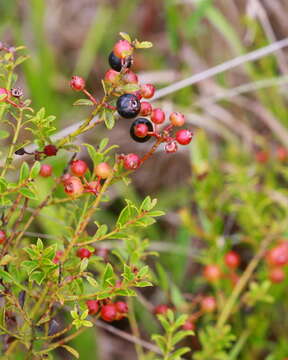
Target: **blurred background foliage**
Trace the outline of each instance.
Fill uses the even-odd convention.
[[[257,247],[257,241],[266,230],[266,222],[284,222],[287,210],[287,169],[277,162],[277,146],[287,145],[288,135],[287,97],[288,67],[287,51],[283,49],[252,63],[248,63],[173,93],[157,103],[166,110],[178,109],[185,113],[196,135],[191,147],[172,155],[157,153],[133,178],[133,187],[127,187],[122,184],[115,187],[111,204],[100,221],[113,222],[125,197],[140,202],[144,195],[151,194],[159,199],[159,208],[164,209],[168,214],[145,234],[151,241],[151,248],[160,252],[161,265],[156,270],[161,280],[162,292],[156,289],[144,294],[155,304],[165,301],[165,292],[171,302],[181,307],[183,293],[196,293],[201,285],[201,279],[193,280],[200,268],[192,260],[199,257],[199,249],[207,244],[211,245],[204,261],[219,261],[219,253],[246,238],[252,249]],[[31,59],[24,63],[17,84],[25,88],[25,94],[31,98],[36,109],[45,106],[48,114],[57,115],[57,128],[61,129],[84,118],[86,110],[71,107],[76,97],[68,86],[71,75],[76,74],[87,78],[88,86],[97,97],[101,92],[101,79],[108,68],[107,57],[121,30],[141,39],[154,42],[152,50],[138,53],[134,66],[142,82],[152,82],[160,88],[243,54],[288,36],[288,0],[58,0],[0,0],[0,39],[14,46],[25,44]],[[102,333],[97,335],[91,330],[73,343],[84,359],[118,360],[120,352],[125,359],[135,359],[133,347],[117,337]],[[264,350],[261,341],[267,332],[267,327],[258,328],[249,344],[250,354],[243,355],[243,359],[269,359],[262,354],[274,349],[272,360],[283,359],[288,353],[282,330],[280,336],[279,324],[276,319],[273,336],[279,335],[277,348],[267,343]],[[122,122],[111,132],[111,143],[119,143],[121,151],[145,152],[145,145],[134,145],[127,134],[128,125]],[[45,221],[40,219],[36,231],[56,236],[60,226],[54,220],[53,210],[49,209]],[[145,307],[137,302],[136,308],[143,329],[150,333],[158,327]],[[95,143],[106,134],[105,129],[98,129],[81,141]],[[259,150],[269,153],[269,160],[265,165],[254,161]],[[258,181],[264,183],[263,192],[255,193],[255,185]],[[287,311],[280,325],[288,329]],[[58,161],[53,165],[61,167],[64,159]],[[63,353],[58,357],[67,359]],[[268,207],[273,203],[273,211]]]

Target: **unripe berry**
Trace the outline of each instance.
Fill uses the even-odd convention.
[[[221,276],[221,271],[218,265],[208,265],[204,267],[203,275],[206,279],[207,281],[211,282],[215,282],[219,280]]]
[[[152,112],[152,105],[148,102],[145,101],[141,102],[140,114],[139,112],[139,114],[143,116],[149,116]]]
[[[122,94],[117,100],[116,106],[117,108],[118,113],[123,117],[129,119],[137,116],[140,111],[140,107],[141,107],[138,97],[133,94]]]
[[[4,243],[6,241],[7,237],[6,232],[2,230],[0,230],[0,244]]]
[[[137,169],[140,165],[141,161],[138,155],[133,153],[132,153],[125,155],[123,159],[123,164],[125,169],[128,170],[133,170]]]
[[[284,147],[278,147],[276,150],[277,159],[281,162],[283,162],[287,161],[288,157],[288,152],[286,148]]]
[[[155,88],[153,84],[142,84],[140,88],[141,93],[144,98],[148,99],[153,97],[155,92]]]
[[[85,81],[82,77],[78,76],[72,76],[72,78],[70,82],[70,85],[73,90],[77,91],[81,91],[85,89]]]
[[[119,82],[120,76],[119,78],[119,73],[116,71],[112,69],[110,69],[105,73],[104,80],[113,84],[117,84]]]
[[[0,100],[0,102],[4,102],[9,98],[10,94],[10,93],[7,89],[3,88],[0,88],[0,97],[3,97]]]
[[[83,185],[81,181],[78,177],[72,176],[69,179],[65,180],[64,185],[64,189],[66,193],[70,196],[74,197],[78,196],[82,194],[84,189]]]
[[[170,308],[168,305],[164,304],[160,304],[155,307],[153,311],[155,315],[165,315]]]
[[[87,307],[89,311],[89,315],[94,315],[98,312],[99,308],[99,304],[97,300],[87,300],[86,303]]]
[[[114,304],[106,304],[108,305],[103,305],[101,309],[101,317],[104,321],[111,322],[115,320],[117,316],[117,313],[116,308]]]
[[[182,329],[185,330],[194,331],[196,327],[195,324],[196,323],[194,323],[190,320],[189,319],[183,324]]]
[[[53,258],[53,263],[58,264],[60,260],[63,255],[63,251],[59,250],[58,250],[55,255],[54,260]]]
[[[187,145],[191,142],[192,138],[192,132],[190,130],[184,129],[180,129],[182,130],[177,131],[175,135],[176,141],[181,145]]]
[[[104,162],[102,162],[97,165],[94,170],[95,174],[102,179],[105,179],[109,177],[112,173],[112,169],[108,163]]]
[[[237,268],[240,264],[240,257],[237,252],[233,251],[229,251],[225,256],[225,262],[228,267],[233,269]]]
[[[172,142],[168,142],[165,146],[165,152],[168,153],[174,153],[178,150],[178,146],[176,142],[177,141],[170,141]]]
[[[52,173],[53,169],[51,165],[47,164],[42,164],[40,170],[39,174],[41,175],[39,176],[46,177],[50,177]]]
[[[282,267],[277,267],[270,269],[269,274],[269,278],[271,282],[276,283],[281,283],[285,278],[285,272]]]
[[[165,114],[160,108],[156,108],[154,109],[153,109],[150,117],[152,122],[156,124],[162,124],[165,120]]]
[[[55,145],[50,144],[45,146],[43,151],[46,156],[54,156],[56,155],[58,150]]]
[[[110,54],[108,59],[110,67],[114,70],[118,72],[120,72],[123,66],[123,62],[122,62],[121,58],[117,57],[114,53],[113,50]],[[133,58],[129,57],[128,58],[124,60],[126,68],[127,68],[131,67],[132,63],[132,59]]]
[[[127,70],[123,76],[122,79],[125,83],[130,84],[138,84],[138,76],[131,70]]]
[[[282,266],[288,264],[288,249],[286,245],[284,244],[280,244],[276,246],[268,251],[266,255],[266,260],[269,265],[274,266]]]
[[[125,302],[121,301],[117,301],[119,302],[115,302],[116,311],[122,314],[127,314],[128,312],[128,306]]]
[[[114,55],[121,59],[131,55],[133,51],[133,48],[131,44],[126,40],[120,40],[114,45],[113,49]]]
[[[76,255],[78,255],[76,256],[82,259],[86,258],[90,258],[92,254],[88,249],[84,248],[79,248],[77,251]]]
[[[211,296],[207,296],[203,298],[201,302],[201,308],[203,312],[211,312],[215,311],[216,307],[217,306],[215,297]]]
[[[75,175],[80,177],[84,175],[88,168],[88,166],[86,162],[82,160],[73,160],[70,166],[71,168],[71,172]]]
[[[266,151],[263,150],[261,151],[256,152],[255,157],[255,158],[258,163],[263,163],[261,164],[267,163],[267,162],[269,159],[269,153]]]
[[[183,114],[179,112],[172,112],[169,117],[169,119],[172,125],[179,127],[183,126],[185,122],[185,118]]]

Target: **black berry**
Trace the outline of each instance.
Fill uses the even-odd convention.
[[[148,132],[153,132],[154,130],[153,125],[148,119],[144,118],[137,118],[132,124],[132,125],[130,129],[130,134],[133,140],[137,141],[135,142],[140,142],[142,143],[148,141],[151,137],[151,135],[142,136],[138,136],[137,133],[137,128],[139,125],[143,125],[147,126],[148,130]]]
[[[118,72],[120,72],[124,64],[125,64],[126,68],[130,68],[132,64],[132,58],[130,57],[125,58],[124,61],[121,61],[121,59],[115,55],[113,51],[110,54],[108,59],[110,67],[114,70]]]
[[[139,100],[136,95],[130,94],[124,94],[119,97],[116,104],[118,113],[123,117],[126,118],[132,118],[137,116],[140,111],[141,105]]]

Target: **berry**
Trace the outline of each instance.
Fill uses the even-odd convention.
[[[204,267],[203,275],[206,279],[206,280],[210,282],[214,282],[218,281],[221,275],[221,271],[218,265],[208,265]]]
[[[88,183],[87,183],[85,187],[85,190],[86,192],[90,192],[96,194],[100,191],[101,187],[101,186],[98,181],[93,181]]]
[[[115,302],[116,311],[122,314],[127,314],[128,312],[128,306],[125,302],[121,301],[117,301],[119,302]]]
[[[228,267],[234,269],[238,267],[240,263],[240,257],[237,252],[233,251],[229,251],[225,256],[225,262]]]
[[[130,84],[138,84],[138,76],[131,70],[127,70],[123,76],[122,78],[125,83]]]
[[[177,130],[175,137],[177,142],[181,145],[187,145],[191,142],[192,138],[192,134],[193,135],[191,131],[186,129],[182,129],[178,131]]]
[[[73,160],[71,164],[71,172],[75,175],[80,177],[84,175],[88,168],[87,163],[85,161],[81,160]]]
[[[148,141],[151,137],[151,135],[148,135],[148,132],[153,132],[153,125],[148,119],[144,118],[137,118],[132,124],[130,130],[130,135],[132,138],[134,140],[142,143]]]
[[[45,146],[43,151],[46,156],[54,156],[56,155],[58,150],[55,145],[50,144]]]
[[[110,54],[108,59],[110,67],[114,70],[118,72],[120,72],[124,64],[121,59],[121,58],[116,56],[113,51]],[[132,59],[133,58],[129,57],[125,59],[125,64],[126,68],[130,68],[132,64]]]
[[[4,102],[9,98],[10,94],[10,93],[7,89],[3,88],[0,88],[0,98],[1,96],[0,102]]]
[[[101,162],[103,163],[99,163],[95,168],[94,171],[97,176],[103,179],[105,179],[109,177],[111,175],[112,171],[112,170],[109,164],[105,162]]]
[[[170,115],[169,119],[172,125],[179,127],[183,126],[185,122],[185,118],[183,114],[179,112],[172,112]]]
[[[142,116],[149,116],[152,112],[152,106],[149,102],[143,101],[142,103],[141,101],[140,113],[138,113]]]
[[[82,194],[84,189],[81,180],[77,177],[73,176],[69,176],[71,177],[64,181],[64,189],[67,194],[73,197],[74,197],[78,196]]]
[[[255,155],[256,161],[259,163],[263,163],[261,164],[267,163],[267,162],[269,159],[269,153],[267,151],[261,150],[263,151],[258,151]]]
[[[101,318],[106,321],[109,322],[111,322],[115,320],[117,316],[117,312],[116,308],[114,304],[106,304],[108,305],[103,305],[101,309]]]
[[[14,97],[19,98],[23,96],[24,94],[24,93],[23,89],[19,87],[14,87],[16,88],[12,88],[11,91],[11,95]]]
[[[117,84],[119,81],[119,73],[116,71],[111,69],[109,70],[105,73],[104,80],[113,84]]]
[[[194,331],[195,329],[195,323],[194,323],[190,320],[185,320],[187,321],[183,324],[182,329],[185,330]]]
[[[129,119],[137,116],[140,111],[140,109],[141,105],[139,100],[136,95],[130,94],[124,94],[119,97],[116,104],[118,113],[123,117],[125,118],[129,118]]]
[[[79,248],[77,251],[76,255],[78,255],[76,256],[82,259],[86,258],[90,258],[92,254],[88,249],[84,248]]]
[[[203,298],[201,302],[201,307],[202,311],[207,312],[213,312],[216,308],[216,301],[215,297],[211,296],[207,296]]]
[[[62,176],[61,177],[61,182],[65,183],[67,181],[71,179],[72,175],[68,173],[66,173]]]
[[[165,146],[165,152],[168,153],[174,153],[178,150],[178,146],[176,142],[177,141],[170,141],[172,142],[168,142]]]
[[[59,250],[60,251],[57,251],[53,259],[53,263],[58,264],[63,254],[63,251]]]
[[[155,307],[153,312],[154,312],[155,315],[165,315],[170,308],[169,306],[164,304],[161,304]]]
[[[42,164],[40,170],[39,174],[41,175],[39,176],[46,177],[50,177],[52,173],[53,169],[51,165],[47,164]]]
[[[89,311],[89,315],[94,315],[98,312],[99,308],[99,304],[97,300],[90,300],[86,301],[86,304]]]
[[[4,243],[6,241],[7,237],[6,232],[2,230],[0,230],[0,244]]]
[[[143,97],[144,98],[148,99],[153,97],[155,92],[155,88],[153,84],[143,84],[142,86],[141,84],[140,90],[141,94]]]
[[[133,153],[132,153],[125,155],[123,159],[123,164],[125,169],[128,170],[133,170],[137,169],[140,165],[141,161],[138,155]]]
[[[114,55],[119,58],[122,59],[126,57],[131,55],[133,51],[133,48],[131,44],[126,40],[119,40],[114,46],[113,51]]]
[[[288,249],[286,245],[282,243],[280,244],[268,251],[268,252],[266,255],[266,260],[269,265],[274,266],[282,266],[288,264]]]
[[[288,158],[288,152],[286,148],[284,147],[279,147],[276,149],[276,153],[277,159],[281,162],[285,162]]]
[[[72,78],[70,82],[70,85],[73,90],[77,91],[81,91],[85,89],[85,81],[82,77],[78,76],[72,76]]]
[[[156,124],[162,124],[165,120],[165,114],[160,108],[157,108],[153,109],[150,117],[152,122],[154,122]]]
[[[269,278],[271,282],[276,283],[281,283],[285,278],[285,273],[282,267],[275,267],[269,271]]]

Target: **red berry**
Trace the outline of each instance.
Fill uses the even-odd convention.
[[[276,150],[277,159],[281,162],[285,162],[288,158],[288,152],[286,148],[284,147],[278,147]]]
[[[88,249],[84,248],[79,248],[77,251],[76,255],[78,255],[76,256],[82,259],[86,258],[90,258],[92,254]]]
[[[82,77],[78,76],[72,76],[72,78],[70,82],[70,85],[73,90],[77,91],[81,91],[85,89],[85,81]]]
[[[192,138],[192,132],[190,130],[184,129],[180,129],[182,130],[177,131],[175,137],[177,142],[182,145],[187,145],[191,142]]]
[[[71,164],[71,172],[75,175],[80,177],[84,175],[88,168],[87,163],[85,161],[81,160],[74,160]]]
[[[87,183],[85,187],[85,191],[88,192],[90,192],[96,194],[100,191],[101,187],[100,183],[97,181],[93,181],[88,183]]]
[[[141,106],[139,115],[145,116],[149,116],[152,112],[152,106],[149,102],[143,101],[142,103],[141,101]]]
[[[83,185],[81,181],[78,177],[72,176],[71,177],[64,181],[64,189],[67,194],[73,197],[74,197],[78,196],[82,194],[84,189]]]
[[[144,98],[148,99],[153,97],[155,92],[155,88],[153,84],[145,84],[141,85],[140,89],[141,93]]]
[[[147,125],[143,123],[138,123],[134,128],[134,134],[138,137],[142,138],[146,136],[147,136],[147,134],[149,130]]]
[[[127,40],[120,40],[114,45],[113,50],[114,55],[120,58],[124,58],[131,55],[133,51],[133,47],[132,46]]]
[[[269,159],[269,153],[267,151],[261,150],[263,151],[258,151],[255,155],[256,161],[259,163],[267,163],[267,162]]]
[[[106,304],[108,305],[103,305],[101,309],[101,318],[106,321],[109,322],[111,322],[115,320],[117,316],[117,312],[116,308],[114,304]]]
[[[63,251],[59,250],[60,251],[57,251],[53,260],[53,263],[58,264],[63,254]]]
[[[95,174],[101,178],[104,179],[108,178],[111,175],[112,171],[112,170],[109,164],[105,162],[102,162],[97,165],[94,170]]]
[[[271,282],[276,283],[281,283],[285,278],[285,272],[282,267],[274,267],[276,268],[272,268],[269,272],[269,278]]]
[[[129,170],[133,170],[137,169],[140,165],[141,161],[138,155],[133,153],[132,153],[125,155],[123,159],[123,164],[125,169]]]
[[[104,80],[113,84],[117,84],[119,81],[119,72],[118,72],[114,70],[110,69],[105,73]]]
[[[201,307],[202,311],[207,312],[211,312],[215,311],[216,307],[217,306],[215,297],[211,296],[206,296],[208,297],[204,297],[201,302]]]
[[[51,165],[47,164],[42,164],[40,170],[39,174],[41,175],[39,176],[46,177],[50,177],[52,173],[53,169]]]
[[[174,153],[178,150],[178,146],[176,142],[177,141],[170,141],[172,142],[168,142],[165,146],[165,152],[168,153]]]
[[[281,243],[268,251],[266,255],[266,260],[269,265],[274,266],[282,266],[288,264],[288,249],[286,244],[282,243]]]
[[[218,265],[208,265],[204,267],[203,275],[206,279],[206,280],[210,282],[214,282],[218,281],[221,276],[221,271]]]
[[[172,125],[180,127],[184,125],[185,121],[185,118],[183,114],[179,112],[172,112],[170,115],[169,119]]]
[[[195,329],[195,323],[194,323],[190,320],[185,320],[187,321],[183,324],[182,329],[185,330],[194,331]]]
[[[58,149],[56,148],[57,147],[51,144],[45,146],[43,151],[46,156],[55,156],[57,153]]]
[[[169,306],[164,304],[161,304],[155,307],[153,312],[154,312],[155,315],[165,315],[170,308]]]
[[[151,115],[151,121],[155,123],[156,124],[162,124],[165,120],[165,113],[159,108],[155,108],[157,109],[153,109]]]
[[[97,300],[89,300],[87,301],[86,302],[87,307],[89,311],[90,316],[91,315],[95,315],[98,312],[99,308],[99,304]]]
[[[7,89],[3,88],[0,88],[0,95],[1,99],[0,102],[4,102],[9,98],[10,94],[10,93]]]
[[[138,76],[131,70],[127,70],[123,76],[122,78],[125,83],[130,84],[138,84]]]
[[[6,232],[2,230],[0,230],[0,244],[4,243],[6,241],[7,237]]]
[[[240,263],[240,257],[237,252],[233,251],[229,251],[225,256],[225,262],[228,267],[234,269],[238,267]]]
[[[117,301],[119,302],[115,302],[116,311],[122,314],[127,314],[128,312],[128,306],[125,302],[121,301]]]

